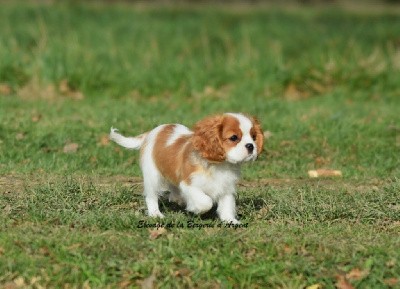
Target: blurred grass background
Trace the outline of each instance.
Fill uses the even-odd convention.
[[[393,176],[399,173],[399,154],[400,40],[400,20],[397,6],[384,6],[376,11],[369,5],[358,11],[335,3],[327,5],[266,5],[262,4],[209,5],[167,5],[118,3],[113,5],[94,1],[80,3],[67,1],[45,3],[31,2],[23,4],[13,1],[0,4],[0,81],[2,94],[0,98],[0,173],[52,172],[62,174],[72,171],[99,174],[132,174],[139,175],[136,153],[115,150],[103,141],[111,125],[128,134],[138,134],[161,123],[178,122],[190,126],[205,115],[227,111],[242,111],[259,116],[265,130],[273,134],[266,144],[266,152],[257,165],[245,170],[245,177],[270,178],[303,177],[309,168],[332,167],[343,170],[345,176],[355,178]],[[80,149],[74,154],[63,154],[63,146],[76,142]]]
[[[398,13],[389,13],[383,15],[366,15],[339,11],[339,7],[302,9],[296,12],[276,8],[262,9],[251,8],[234,10],[216,9],[210,6],[187,9],[172,5],[158,9],[152,6],[136,9],[126,4],[104,7],[92,4],[64,4],[40,6],[33,4],[20,10],[18,5],[3,5],[1,13],[1,54],[0,81],[9,83],[15,90],[33,80],[45,84],[57,84],[66,79],[70,87],[89,96],[102,96],[123,97],[135,92],[144,97],[165,93],[187,98],[209,86],[219,88],[229,84],[235,84],[234,92],[252,97],[256,96],[268,98],[280,97],[291,82],[299,86],[300,92],[313,95],[322,94],[334,88],[343,88],[351,92],[356,88],[368,87],[369,96],[382,89],[388,90],[390,96],[396,93],[396,73],[399,65],[398,48]]]

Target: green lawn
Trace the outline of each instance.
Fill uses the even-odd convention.
[[[0,287],[13,288],[223,288],[303,288],[314,285],[324,288],[400,288],[400,14],[397,9],[357,13],[336,8],[234,7],[162,7],[95,4],[15,4],[0,1]],[[243,168],[243,179],[238,188],[238,211],[245,228],[227,228],[211,213],[201,217],[191,215],[169,203],[161,204],[167,218],[161,223],[167,229],[138,228],[141,224],[154,225],[157,220],[146,217],[137,152],[127,151],[109,142],[106,135],[112,125],[127,135],[139,134],[161,123],[182,123],[190,126],[206,115],[229,111],[240,111],[256,115],[272,136],[267,139],[265,151],[258,161]],[[306,171],[318,168],[342,170],[343,178],[309,179]]]

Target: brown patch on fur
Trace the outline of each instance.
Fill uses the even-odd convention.
[[[250,116],[249,118],[252,122],[253,123],[253,127],[251,128],[250,132],[252,136],[255,141],[257,148],[257,152],[259,156],[263,149],[264,139],[264,134],[259,121],[257,118],[253,117]]]
[[[190,185],[190,177],[198,168],[190,162],[190,155],[193,149],[192,145],[190,141],[191,136],[183,136],[179,138],[173,143],[167,146],[168,140],[174,132],[175,125],[168,125],[160,131],[156,138],[153,153],[153,157],[157,167],[161,173],[168,181],[177,186],[182,180]]]
[[[198,151],[202,157],[206,159],[211,162],[220,162],[224,161],[226,156],[225,151],[223,147],[221,135],[222,133],[222,124],[224,117],[220,115],[208,117],[196,123],[193,129],[194,130],[194,134],[192,138],[192,142],[194,149]]]
[[[224,150],[227,151],[236,146],[241,140],[243,136],[243,133],[240,128],[240,124],[239,120],[235,117],[229,115],[225,115],[222,124],[222,130],[221,134],[223,145]],[[233,136],[237,136],[237,140],[234,141],[230,139]]]

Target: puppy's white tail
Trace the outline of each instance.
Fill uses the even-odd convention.
[[[144,141],[147,134],[148,133],[145,133],[135,137],[126,137],[122,135],[117,132],[118,130],[112,127],[109,135],[110,139],[111,140],[124,147],[130,149],[140,149]]]

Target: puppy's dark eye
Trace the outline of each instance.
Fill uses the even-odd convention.
[[[238,140],[238,136],[236,135],[232,135],[229,139],[232,141],[237,141]]]
[[[256,134],[254,134],[253,136],[252,134],[252,138],[255,142],[256,138]]]

